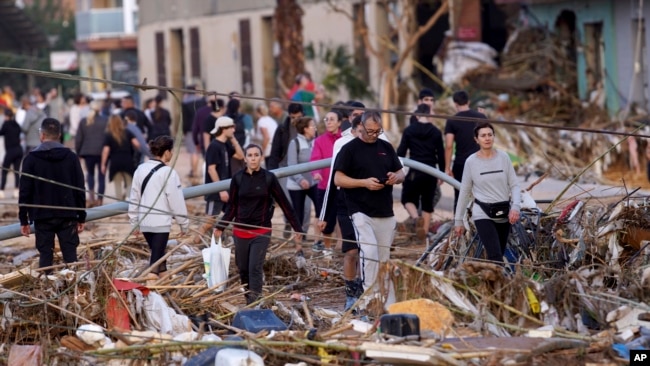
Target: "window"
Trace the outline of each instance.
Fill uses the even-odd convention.
[[[244,19],[239,21],[241,64],[242,94],[254,94],[253,83],[252,53],[251,48],[251,42],[250,19]]]
[[[165,55],[164,32],[155,32],[155,41],[156,63],[156,69],[158,85],[161,86],[167,86],[166,71]]]
[[[192,78],[201,79],[201,64],[200,41],[199,28],[193,27],[195,28],[190,28],[190,70]]]

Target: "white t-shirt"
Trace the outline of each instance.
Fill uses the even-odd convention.
[[[277,123],[272,117],[268,116],[261,116],[257,122],[256,137],[260,142],[260,144],[263,139],[263,135],[260,128],[266,128],[270,139],[269,143],[263,153],[265,157],[269,157],[271,150],[271,143],[273,139],[275,132],[277,128]]]

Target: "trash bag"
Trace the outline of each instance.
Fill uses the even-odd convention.
[[[223,284],[215,289],[216,292],[221,292],[225,291],[226,287],[225,281],[227,281],[229,272],[231,249],[223,247],[222,244],[221,238],[216,242],[213,234],[211,239],[211,243],[210,247],[202,250],[206,275],[204,275],[207,281],[207,286],[210,288],[222,282]]]

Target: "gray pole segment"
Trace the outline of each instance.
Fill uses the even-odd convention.
[[[93,208],[87,210],[86,222],[97,220],[127,212],[128,208],[128,202],[117,202]],[[280,168],[272,171],[279,178],[323,168],[329,167],[331,162],[331,158],[321,160],[307,163],[298,164],[293,166]],[[230,179],[218,182],[185,188],[183,191],[185,199],[189,199],[229,189],[230,183]],[[406,166],[427,173],[452,185],[457,189],[460,189],[460,183],[453,178],[438,170],[422,163],[406,158],[402,158],[402,163]],[[4,240],[21,236],[20,227],[19,223],[0,227],[0,240]],[[33,224],[30,231],[34,231]],[[4,246],[0,242],[0,247]]]

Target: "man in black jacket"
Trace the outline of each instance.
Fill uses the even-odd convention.
[[[27,155],[22,164],[19,197],[19,216],[22,235],[30,237],[30,223],[34,222],[36,247],[40,254],[39,267],[48,267],[53,265],[54,243],[54,235],[58,237],[63,258],[66,263],[72,263],[77,261],[76,249],[79,244],[79,232],[83,231],[86,217],[85,203],[84,177],[78,157],[69,149],[63,146],[59,141],[61,133],[61,124],[57,119],[47,118],[41,123],[40,134],[41,144]]]

